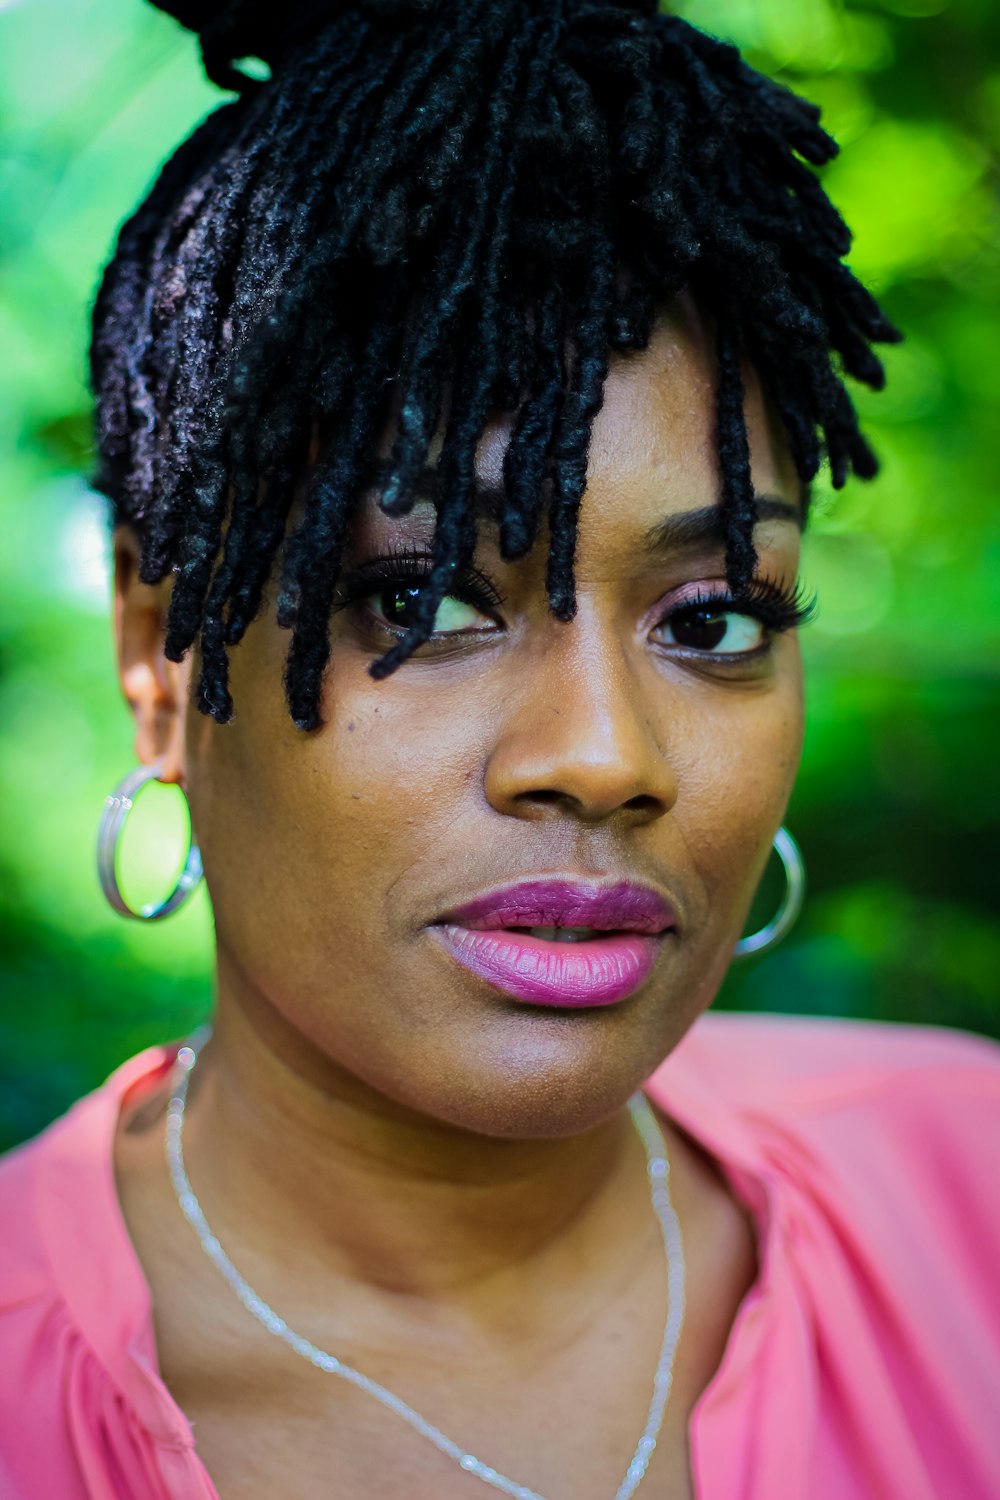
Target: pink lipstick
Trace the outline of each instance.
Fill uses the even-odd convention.
[[[631,996],[649,977],[665,934],[676,927],[676,917],[669,903],[653,889],[625,881],[601,887],[565,879],[529,880],[480,897],[447,913],[430,929],[455,960],[490,985],[523,1002],[537,1005],[576,1008],[610,1005]]]

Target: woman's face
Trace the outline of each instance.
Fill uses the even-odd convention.
[[[354,602],[335,613],[321,730],[305,735],[290,723],[281,687],[286,635],[265,610],[232,657],[233,723],[221,727],[178,700],[176,721],[157,730],[159,749],[172,742],[200,844],[218,928],[220,1006],[238,1005],[254,1026],[326,1087],[494,1136],[559,1135],[591,1126],[615,1111],[666,1055],[717,992],[788,799],[799,759],[802,725],[801,669],[795,632],[770,634],[754,617],[717,608],[714,622],[698,617],[691,604],[725,594],[723,546],[704,514],[718,502],[711,367],[701,321],[681,307],[660,323],[648,352],[614,360],[593,435],[577,551],[577,617],[567,624],[551,617],[544,595],[545,546],[517,564],[500,560],[495,524],[484,518],[470,591],[442,606],[440,635],[384,682],[372,680],[368,664],[392,643],[434,528],[431,503],[393,520],[366,499],[355,528],[348,571],[362,569]],[[800,486],[752,381],[747,412],[757,493],[776,502],[756,532],[761,576],[786,589],[796,582]],[[509,426],[490,426],[478,454],[483,490],[498,485]],[[620,930],[557,944],[543,929],[561,924]],[[479,931],[483,923],[537,930],[504,938]]]

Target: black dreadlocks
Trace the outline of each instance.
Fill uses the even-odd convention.
[[[716,327],[718,432],[727,574],[734,592],[746,589],[757,561],[741,367],[749,359],[783,420],[799,475],[808,482],[826,455],[834,483],[876,471],[841,375],[880,387],[884,372],[870,345],[899,336],[842,261],[851,237],[811,169],[836,153],[814,107],[749,68],[734,50],[642,0],[295,0],[276,7],[263,0],[155,0],[200,35],[208,76],[240,96],[211,114],[167,163],[146,200],[123,228],[96,301],[92,358],[100,459],[95,482],[141,537],[141,579],[153,584],[174,570],[165,651],[173,661],[199,643],[198,708],[224,723],[232,714],[227,655],[259,610],[281,548],[277,620],[293,631],[284,674],[289,711],[300,729],[319,726],[319,689],[329,655],[329,621],[353,505],[370,478],[373,449],[391,414],[395,441],[378,499],[389,513],[409,509],[432,436],[444,422],[431,567],[409,631],[370,670],[385,677],[429,636],[438,604],[475,549],[474,458],[491,411],[517,412],[504,466],[503,556],[523,557],[546,521],[549,605],[562,620],[574,615],[574,551],[591,424],[600,405],[610,352],[643,349],[659,302],[687,287]],[[321,456],[307,476],[301,517],[285,536],[314,425],[322,435]],[[269,81],[249,79],[234,64],[251,55],[271,64]]]

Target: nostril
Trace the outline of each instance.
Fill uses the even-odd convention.
[[[614,804],[595,806],[590,800],[559,789],[542,787],[520,793],[517,799],[522,808],[530,808],[540,812],[554,811],[579,817],[606,817],[615,813],[627,812],[642,820],[655,818],[666,810],[663,800],[649,794],[638,794]]]
[[[540,788],[522,793],[517,799],[522,806],[541,810],[556,809],[562,811],[569,811],[574,800],[565,794],[553,789]]]
[[[628,799],[623,805],[626,809],[640,813],[645,816],[656,815],[663,810],[663,805],[660,799],[648,794],[641,794]]]

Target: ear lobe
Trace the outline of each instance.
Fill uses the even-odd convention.
[[[146,764],[162,760],[162,782],[184,784],[186,768],[184,736],[191,667],[191,653],[180,663],[169,662],[162,653],[171,585],[169,578],[153,586],[139,581],[139,541],[130,527],[122,526],[115,529],[113,541],[114,563],[114,627],[120,685],[136,723],[135,748],[138,760]]]

